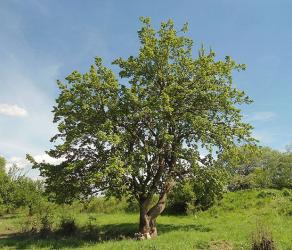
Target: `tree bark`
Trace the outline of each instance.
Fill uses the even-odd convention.
[[[150,221],[150,234],[151,238],[155,238],[158,234],[157,232],[156,219],[151,218]]]
[[[157,203],[150,209],[148,209],[151,200],[149,197],[148,199],[143,201],[142,203],[140,200],[140,217],[139,232],[143,238],[143,239],[147,239],[156,237],[158,234],[157,232],[156,219],[164,210],[166,205],[166,201],[167,195],[170,190],[173,184],[169,183],[168,182],[165,189],[161,194]]]
[[[141,208],[140,206],[140,217],[139,232],[144,235],[145,234],[150,232],[150,220],[147,214],[147,209]]]
[[[156,218],[152,217],[148,214],[147,210],[141,209],[140,210],[140,217],[139,232],[141,235],[141,239],[147,239],[156,237],[157,235]]]

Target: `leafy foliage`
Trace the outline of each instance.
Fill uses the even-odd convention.
[[[230,190],[234,190],[251,188],[260,187],[267,188],[267,187],[280,189],[285,188],[292,188],[292,153],[288,152],[283,153],[266,147],[257,149],[256,152],[246,147],[242,147],[237,151],[240,152],[241,158],[229,160],[225,158],[226,162],[224,163],[229,166],[229,170],[233,175],[233,179],[230,184],[229,187]]]
[[[5,173],[5,168],[6,162],[5,158],[0,156],[0,171],[1,175]]]
[[[189,181],[185,181],[187,182],[177,184],[174,188],[170,193],[168,197],[168,204],[167,204],[165,212],[169,214],[187,214],[193,207],[195,203],[196,199],[196,195],[194,191],[192,183]]]
[[[44,163],[38,163],[30,156],[26,157],[40,170],[42,176],[46,177],[46,187],[52,198],[60,202],[70,202],[76,198],[87,198],[91,195],[101,193],[118,197],[131,196],[139,202],[140,210],[140,232],[156,236],[156,219],[165,207],[167,195],[177,180],[195,177],[197,167],[202,165],[208,168],[214,164],[216,157],[240,144],[256,142],[251,136],[251,125],[242,121],[239,105],[252,103],[247,95],[233,86],[232,75],[234,70],[244,70],[246,65],[238,64],[227,55],[224,60],[216,60],[214,51],[206,52],[203,46],[199,51],[198,57],[194,58],[192,54],[193,41],[185,35],[187,31],[187,24],[179,31],[175,29],[173,21],[162,22],[157,32],[151,25],[150,18],[141,18],[142,26],[138,33],[141,46],[136,56],[131,56],[127,59],[119,58],[112,62],[120,68],[119,76],[125,80],[126,84],[120,83],[112,70],[103,66],[101,58],[97,57],[87,73],[83,74],[75,71],[66,78],[66,83],[58,82],[60,93],[53,110],[54,122],[58,124],[58,133],[51,140],[58,144],[48,152],[50,156],[65,159],[60,165],[54,166]],[[198,186],[198,190],[217,188],[218,184],[211,179],[208,185]],[[214,194],[210,193],[210,198],[200,196],[201,201],[207,208],[212,202]],[[159,197],[157,203],[150,208],[151,202],[156,195]],[[205,157],[199,156],[202,149],[209,153]]]
[[[228,176],[224,169],[217,168],[213,167],[214,168],[200,168],[197,174],[197,178],[194,180],[193,187],[194,191],[196,195],[196,199],[195,203],[196,207],[200,209],[205,210],[211,207],[218,200],[222,199],[224,191],[228,181]]]
[[[216,202],[222,199],[226,186],[228,182],[228,176],[227,172],[223,169],[218,168],[214,167],[208,168],[203,168],[201,167],[197,169],[195,177],[186,181],[175,186],[173,190],[169,195],[169,202],[166,209],[167,212],[176,214],[191,213],[195,211],[201,210],[205,210],[211,207]]]
[[[187,26],[177,33],[171,20],[162,24],[157,32],[152,27],[149,18],[141,18],[142,27],[138,32],[141,45],[137,56],[130,56],[127,60],[120,58],[112,62],[121,68],[119,77],[129,79],[126,85],[120,84],[112,71],[103,66],[100,58],[96,58],[95,65],[92,65],[88,73],[82,74],[76,71],[66,78],[67,83],[57,82],[61,92],[57,100],[57,104],[54,108],[54,122],[58,123],[59,133],[51,139],[60,143],[48,153],[52,156],[58,158],[62,157],[66,159],[61,165],[36,164],[47,179],[48,190],[66,194],[67,198],[88,195],[93,192],[103,191],[118,196],[128,192],[139,200],[164,192],[171,181],[177,178],[183,178],[193,172],[193,167],[201,163],[207,166],[213,162],[213,155],[233,147],[236,142],[254,142],[250,136],[251,126],[241,121],[241,115],[237,105],[251,102],[245,93],[232,86],[232,71],[245,69],[245,65],[237,64],[228,56],[222,61],[216,61],[214,51],[207,52],[201,47],[198,58],[193,58],[192,53],[193,40],[183,35],[187,30]],[[207,149],[209,153],[205,159],[199,158],[200,147]]]
[[[0,157],[0,205],[8,211],[14,209],[26,206],[29,208],[29,213],[34,213],[35,209],[34,208],[38,206],[38,204],[43,198],[43,189],[41,181],[34,181],[20,173],[19,169],[15,165],[10,169],[8,173],[6,173],[5,168],[5,159]]]

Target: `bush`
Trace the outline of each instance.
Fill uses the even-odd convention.
[[[192,209],[191,204],[195,204],[195,194],[194,192],[192,183],[189,181],[182,184],[179,184],[174,187],[173,191],[169,194],[168,199],[168,203],[165,212],[171,214],[186,214],[187,212],[191,213]]]
[[[54,224],[55,224],[55,214],[56,208],[54,204],[47,202],[43,201],[40,205],[38,210],[37,210],[36,214],[27,217],[23,224],[22,231],[25,232],[40,233],[41,238],[42,237],[46,237],[50,234],[52,233]]]
[[[283,188],[282,194],[284,197],[291,196],[291,191],[290,190],[285,188],[284,190]]]
[[[276,248],[275,243],[272,237],[272,233],[269,231],[267,227],[262,224],[258,224],[256,228],[256,229],[252,235],[252,239],[251,248],[253,250],[275,250]]]
[[[53,222],[54,224],[53,215],[50,213],[45,213],[40,216],[40,229],[39,231],[41,236],[44,237],[48,237],[48,235],[52,233],[53,229]]]
[[[252,178],[249,177],[251,176],[247,176],[236,174],[238,175],[234,175],[230,182],[228,186],[228,190],[233,192],[236,191],[245,190],[253,188],[255,185]]]
[[[276,197],[277,196],[275,192],[271,191],[261,191],[257,196],[257,198],[263,198],[272,197]]]
[[[29,216],[24,220],[23,224],[22,222],[21,232],[26,233],[37,233],[39,231],[40,225],[39,227],[39,222],[36,217],[37,216]]]
[[[288,216],[292,216],[292,203],[290,202],[285,202],[283,203],[282,203],[278,210],[278,213],[281,215]]]
[[[7,208],[4,204],[3,206],[0,202],[0,216],[4,216],[2,215],[6,214],[7,210]]]
[[[208,168],[199,168],[196,176],[193,183],[193,188],[195,195],[196,193],[196,198],[195,205],[198,209],[205,210],[216,204],[214,203],[223,198],[223,194],[225,190],[225,186],[227,185],[228,176],[225,170],[220,168],[214,167],[210,167]]]
[[[133,199],[128,199],[127,204],[127,208],[126,206],[125,212],[131,213],[135,213],[139,212],[139,204],[136,199],[135,199],[131,198]]]
[[[227,182],[227,175],[225,171],[219,168],[214,167],[206,168],[201,168],[201,167],[197,169],[195,177],[191,179],[187,180],[183,183],[177,184],[168,197],[168,203],[166,209],[166,213],[177,214],[188,214],[192,213],[197,210],[205,210],[209,208],[214,205],[214,203],[221,199],[222,199],[224,191],[225,186]]]
[[[96,240],[100,241],[101,239],[101,233],[99,229],[95,224],[96,222],[96,218],[92,216],[89,216],[88,221],[84,228],[83,227],[84,233],[84,238],[88,240]]]
[[[63,216],[61,219],[59,227],[59,232],[61,235],[68,236],[72,236],[76,234],[78,230],[76,223],[74,218],[70,216]]]

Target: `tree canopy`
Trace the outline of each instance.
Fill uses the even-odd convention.
[[[177,31],[172,20],[162,23],[157,31],[153,28],[149,18],[141,18],[142,26],[138,33],[140,44],[138,54],[127,59],[119,58],[112,62],[120,68],[119,77],[115,76],[112,70],[104,66],[101,58],[97,57],[87,73],[83,74],[75,71],[67,77],[65,83],[58,81],[60,93],[53,110],[54,122],[58,124],[58,133],[51,139],[57,145],[49,151],[49,156],[65,159],[60,165],[54,166],[43,163],[36,163],[32,158],[28,157],[45,177],[48,190],[64,194],[54,197],[61,200],[74,197],[86,197],[91,194],[100,192],[117,196],[128,195],[137,199],[140,205],[140,232],[156,235],[155,219],[163,211],[167,194],[175,182],[194,175],[199,166],[211,166],[216,158],[225,151],[230,150],[239,144],[255,142],[251,135],[252,126],[243,122],[239,105],[252,103],[250,98],[242,91],[234,87],[232,78],[233,70],[244,70],[246,65],[238,64],[227,55],[224,60],[216,60],[214,50],[207,51],[201,46],[197,57],[193,57],[193,40],[185,35],[189,27],[185,24],[182,29]],[[159,196],[158,203],[150,209],[149,205],[154,193]],[[205,157],[200,156],[203,149],[207,153]]]

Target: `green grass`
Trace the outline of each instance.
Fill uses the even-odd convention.
[[[80,230],[78,234],[74,237],[65,238],[55,234],[45,239],[41,239],[36,235],[27,234],[21,233],[21,224],[25,219],[24,214],[18,214],[8,217],[0,217],[0,249],[7,249],[126,249],[147,249],[151,250],[168,249],[250,249],[251,241],[251,235],[258,223],[265,224],[272,233],[277,249],[292,250],[292,195],[283,195],[283,191],[273,190],[253,190],[226,194],[223,200],[218,204],[207,211],[198,213],[191,216],[168,216],[164,215],[159,217],[158,224],[159,236],[154,240],[136,241],[130,238],[137,230],[138,214],[117,213],[109,214],[93,214],[84,213],[77,216],[77,223]],[[90,217],[94,231],[95,241],[91,237],[87,238],[86,231],[86,226],[88,223]]]

